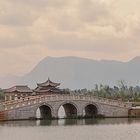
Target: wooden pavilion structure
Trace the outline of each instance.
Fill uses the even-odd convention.
[[[48,77],[48,80],[46,82],[42,83],[37,83],[37,86],[35,90],[33,91],[37,94],[35,95],[43,95],[46,94],[44,95],[49,94],[58,94],[63,92],[61,91],[63,90],[59,89],[60,83],[56,83],[52,82]]]
[[[24,99],[26,97],[31,96],[42,95],[57,94],[64,93],[64,91],[60,89],[59,90],[60,83],[56,83],[52,82],[48,77],[48,80],[46,82],[42,83],[37,83],[37,87],[33,90],[31,89],[26,85],[20,85],[14,86],[10,88],[6,89],[3,89],[3,90],[5,97],[5,101],[10,100]]]
[[[15,100],[24,98],[28,96],[31,96],[33,91],[26,85],[17,85],[10,88],[6,89],[3,90],[5,97],[6,102],[8,100]]]

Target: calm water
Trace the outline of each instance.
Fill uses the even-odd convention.
[[[18,121],[4,122],[0,122],[0,140],[140,140],[140,119],[92,119],[78,120],[70,119],[72,120],[68,120],[60,119],[62,120],[44,121]]]

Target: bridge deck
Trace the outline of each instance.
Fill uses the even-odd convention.
[[[95,96],[79,95],[68,95],[62,94],[64,95],[60,95],[56,94],[58,95],[50,95],[34,96],[30,96],[23,99],[15,100],[11,101],[7,101],[0,103],[0,110],[1,112],[4,111],[10,110],[22,107],[29,106],[36,104],[45,102],[50,101],[66,100],[71,101],[71,100],[80,101],[78,100],[83,101],[90,101],[95,103],[108,104],[106,105],[116,106],[124,108],[129,108],[131,107],[130,103],[122,102],[123,101],[109,99],[97,97]]]

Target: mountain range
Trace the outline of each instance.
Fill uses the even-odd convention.
[[[80,89],[85,88],[90,89],[94,88],[95,83],[96,84],[107,84],[113,86],[113,85],[117,85],[119,80],[124,80],[127,85],[131,85],[133,86],[140,85],[140,57],[136,57],[133,59],[127,62],[123,62],[110,60],[99,60],[101,61],[84,58],[74,57],[71,56],[67,57],[47,57],[42,60],[34,67],[32,71],[31,71],[25,75],[20,77],[15,76],[11,77],[6,77],[0,78],[0,86],[6,88],[15,85],[24,84],[28,85],[32,88],[35,88],[36,84],[42,82],[46,81],[49,77],[52,81],[61,83],[61,88]]]

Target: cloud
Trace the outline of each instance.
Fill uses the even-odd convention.
[[[0,63],[4,68],[2,73],[9,73],[4,70],[8,67],[4,64],[3,60],[9,63],[9,58],[14,61],[10,61],[11,65],[15,66],[14,71],[20,67],[25,73],[27,66],[26,68],[26,63],[31,67],[42,58],[48,55],[55,55],[59,56],[70,55],[74,55],[93,58],[96,59],[112,59],[125,60],[136,55],[139,55],[140,49],[139,45],[140,41],[139,37],[140,33],[140,11],[137,3],[140,0],[133,1],[129,0],[69,0],[6,0],[0,0],[0,54],[1,58]],[[8,57],[5,55],[8,54]],[[24,51],[24,55],[22,54]]]
[[[32,24],[36,19],[39,15],[34,11],[32,11],[32,8],[27,6],[26,6],[16,3],[16,0],[14,1],[7,0],[3,1],[0,1],[0,23],[1,25],[12,26],[17,26],[15,27],[22,26],[27,26]]]
[[[84,1],[86,0],[81,0],[80,2],[79,0],[79,5],[78,7],[79,15],[82,20],[86,22],[96,22],[101,19],[104,18],[108,18],[108,17],[110,14],[108,7],[104,2],[95,0],[93,1],[94,0],[90,0]]]

